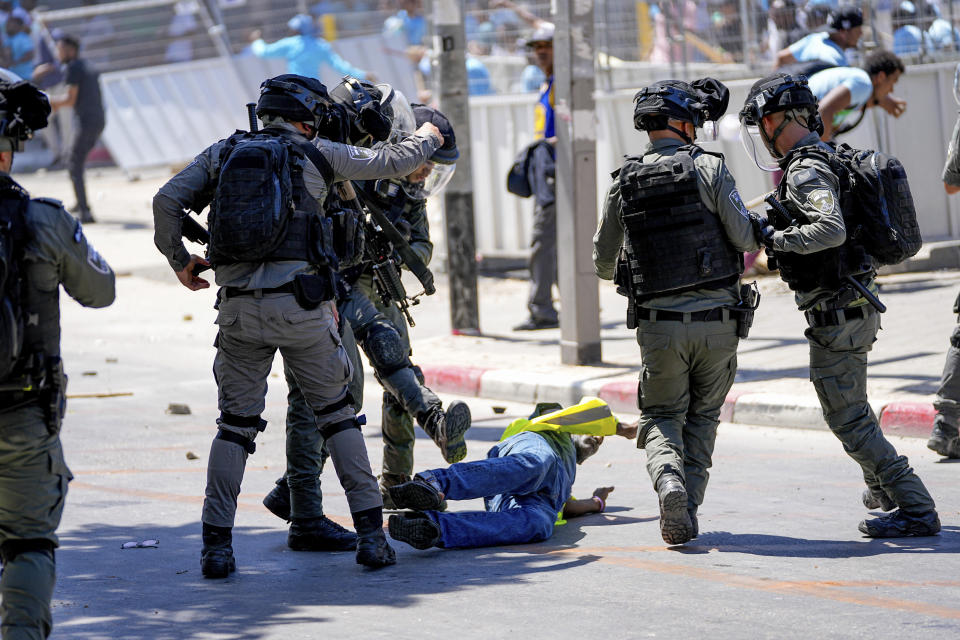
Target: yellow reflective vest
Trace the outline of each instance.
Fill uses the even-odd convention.
[[[549,431],[586,435],[601,436],[615,435],[618,422],[605,401],[594,397],[583,397],[579,403],[566,408],[530,419],[521,418],[511,422],[501,437],[501,441],[516,434],[526,431],[542,432]]]

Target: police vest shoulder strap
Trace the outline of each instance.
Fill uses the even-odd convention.
[[[296,145],[312,163],[316,167],[324,181],[328,185],[332,185],[334,180],[335,174],[333,167],[316,146],[307,141],[296,141]]]
[[[725,156],[719,152],[708,151],[695,144],[681,146],[677,151],[689,153],[693,157],[704,154],[713,156],[725,161]]]

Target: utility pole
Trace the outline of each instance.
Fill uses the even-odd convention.
[[[558,275],[561,303],[561,361],[565,364],[587,364],[601,362],[599,306],[599,285],[592,261],[592,239],[597,223],[596,152],[597,125],[593,93],[595,88],[594,43],[594,0],[554,0],[556,27],[554,39],[555,71],[555,118],[557,138],[557,195]]]
[[[464,0],[432,0],[432,15],[434,30],[434,50],[438,56],[436,70],[439,108],[450,121],[456,133],[457,145],[460,154],[457,170],[443,192],[450,291],[451,324],[454,333],[479,334],[479,322],[472,169],[471,140],[465,55],[466,49]]]

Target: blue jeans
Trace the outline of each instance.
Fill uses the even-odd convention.
[[[543,437],[533,432],[523,432],[507,439],[491,449],[487,459],[464,463],[456,463],[445,469],[431,470],[420,475],[435,480],[447,500],[485,499],[486,511],[448,513],[431,511],[425,513],[441,528],[441,546],[448,548],[470,548],[544,541],[551,536],[557,515],[569,495],[573,480],[563,460]]]

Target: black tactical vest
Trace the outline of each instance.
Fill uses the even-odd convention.
[[[618,282],[619,287],[628,289],[634,302],[639,302],[659,294],[706,288],[723,288],[736,282],[743,269],[742,254],[732,246],[717,214],[709,210],[701,199],[698,188],[699,179],[693,156],[705,152],[698,147],[691,145],[679,148],[675,154],[653,163],[643,163],[643,156],[629,157],[619,172],[619,183],[622,202],[622,222],[625,237],[621,259],[627,268],[617,270],[629,275],[630,283]]]
[[[834,170],[840,182],[839,204],[847,232],[845,242],[840,246],[808,254],[775,251],[776,260],[782,278],[792,290],[804,293],[820,288],[829,289],[839,289],[845,276],[861,274],[872,270],[872,261],[861,244],[856,241],[853,231],[856,225],[850,200],[850,186],[844,184],[846,175]],[[808,146],[792,150],[788,156],[783,178],[777,189],[777,197],[799,226],[810,223],[796,204],[786,197],[788,176],[792,165],[803,158],[816,157],[834,168],[828,152],[815,146]],[[770,219],[776,229],[783,230],[789,225],[774,215]]]
[[[284,131],[276,129],[267,128],[255,134],[240,131],[226,140],[220,154],[219,165],[222,167],[230,152],[239,140],[255,136],[270,136],[280,139],[285,144],[290,161],[288,166],[294,212],[290,219],[283,239],[277,247],[260,262],[269,262],[289,260],[304,261],[319,265],[331,264],[332,238],[330,221],[325,218],[319,202],[308,192],[303,177],[304,164],[311,161],[306,155],[301,145],[310,143],[297,141]],[[218,260],[216,264],[229,264],[224,260]]]

